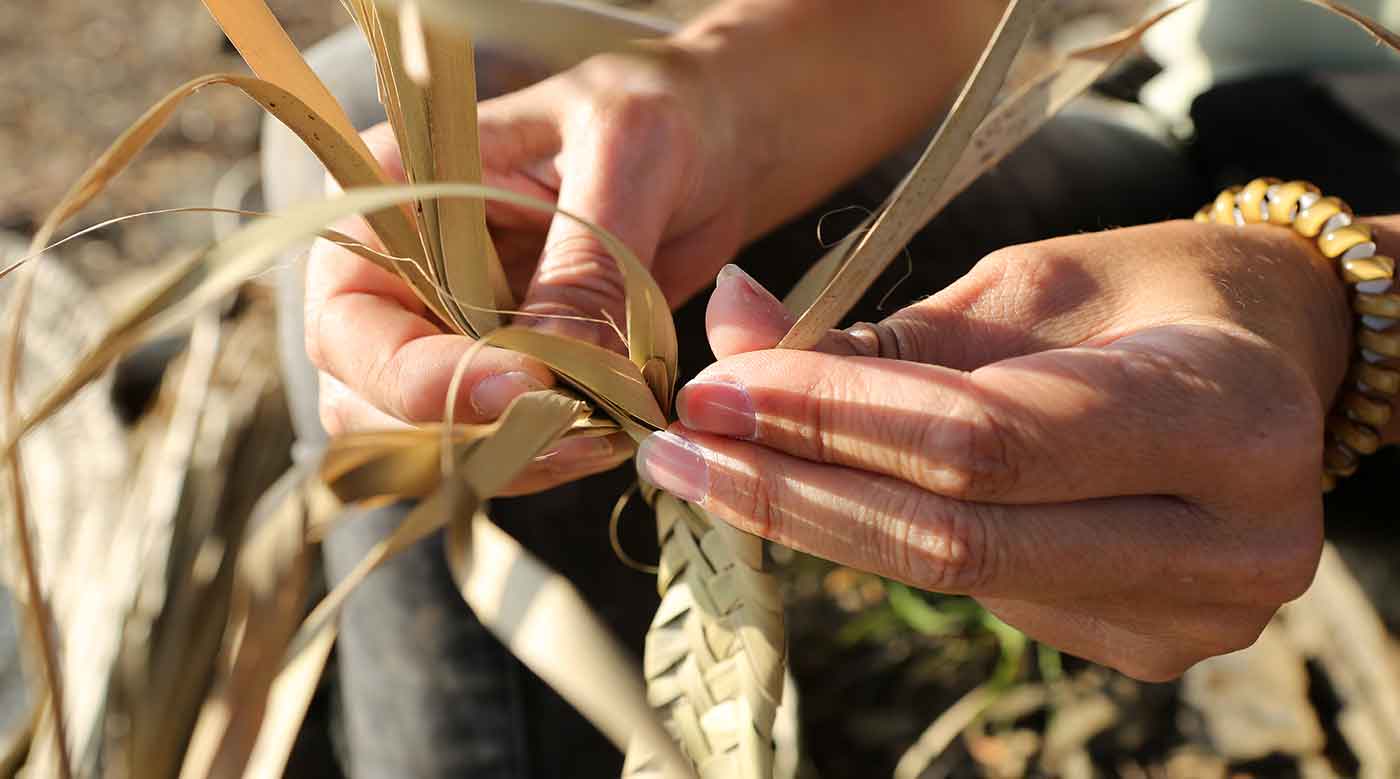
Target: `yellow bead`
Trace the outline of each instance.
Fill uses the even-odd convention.
[[[1291,225],[1300,200],[1305,193],[1320,194],[1318,188],[1306,181],[1291,181],[1277,187],[1269,205],[1270,223],[1277,225]]]
[[[1358,329],[1358,341],[1362,347],[1391,359],[1400,359],[1400,333],[1386,333],[1374,331],[1364,327]]]
[[[1380,448],[1380,438],[1377,432],[1370,427],[1339,416],[1332,416],[1327,421],[1327,430],[1340,441],[1359,454],[1366,455],[1372,454]]]
[[[1400,294],[1393,293],[1377,294],[1362,294],[1356,295],[1353,307],[1358,314],[1395,319],[1400,319]]]
[[[1280,180],[1272,178],[1257,178],[1247,184],[1236,197],[1236,202],[1246,223],[1254,224],[1268,221],[1268,215],[1265,207],[1265,196],[1270,187],[1281,184]]]
[[[1341,269],[1345,281],[1350,284],[1393,279],[1395,274],[1395,260],[1389,257],[1380,255],[1376,255],[1371,257],[1347,259],[1341,262]]]
[[[1195,222],[1205,224],[1211,223],[1212,219],[1212,205],[1207,205],[1196,212],[1194,219]]]
[[[1395,395],[1400,392],[1400,374],[1393,370],[1369,364],[1362,363],[1356,365],[1352,371],[1352,379],[1377,392],[1386,395]]]
[[[1370,225],[1360,224],[1352,224],[1329,232],[1321,236],[1318,240],[1318,247],[1327,258],[1334,259],[1340,256],[1350,249],[1359,245],[1372,242],[1372,231]]]
[[[1236,201],[1236,194],[1241,191],[1242,187],[1231,187],[1221,192],[1216,198],[1212,206],[1212,220],[1218,224],[1232,226],[1236,225],[1235,215]]]
[[[1358,468],[1360,460],[1358,455],[1347,446],[1333,439],[1324,450],[1324,462],[1326,473],[1345,478],[1354,474]]]
[[[1308,208],[1299,213],[1293,224],[1295,231],[1304,237],[1313,238],[1317,237],[1327,222],[1339,213],[1352,214],[1350,207],[1344,202],[1334,197],[1324,197]]]
[[[1342,407],[1349,417],[1363,423],[1379,428],[1388,424],[1393,414],[1392,405],[1382,400],[1374,399],[1359,392],[1350,391],[1343,397]]]
[[[1322,492],[1325,494],[1332,492],[1337,487],[1337,480],[1335,476],[1324,472],[1321,478],[1321,484]]]

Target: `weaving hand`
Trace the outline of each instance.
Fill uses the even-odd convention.
[[[1323,417],[1346,373],[1350,329],[1342,289],[1330,262],[1287,230],[1266,226],[1246,229],[1178,222],[1046,241],[997,251],[957,284],[876,324],[831,333],[818,352],[769,351],[792,322],[779,303],[736,268],[725,271],[709,306],[709,337],[720,360],[687,386],[677,398],[681,424],[644,442],[638,456],[643,477],[752,532],[814,554],[932,590],[973,595],[1000,617],[1040,640],[1144,679],[1169,679],[1202,658],[1249,646],[1280,604],[1298,596],[1310,583],[1322,544],[1321,466]]]

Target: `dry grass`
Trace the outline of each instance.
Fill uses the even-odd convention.
[[[27,527],[23,500],[10,519],[21,540],[36,540],[43,556],[16,569],[47,584],[25,595],[35,637],[59,641],[63,652],[38,652],[37,715],[6,764],[35,774],[182,777],[280,776],[334,640],[337,610],[364,575],[426,534],[446,530],[449,561],[464,599],[504,644],[629,753],[629,776],[770,776],[786,656],[782,600],[759,541],[666,494],[651,494],[662,548],[661,608],[651,631],[643,680],[572,587],[494,526],[484,507],[549,446],[566,437],[626,432],[638,440],[667,423],[678,358],[673,321],[656,284],[623,244],[591,225],[623,269],[627,290],[627,356],[543,333],[503,326],[495,312],[513,306],[484,229],[483,198],[552,211],[547,205],[470,183],[479,177],[469,40],[452,21],[463,14],[511,16],[524,8],[494,0],[407,3],[408,13],[356,0],[349,7],[373,46],[389,115],[406,157],[410,186],[392,187],[261,0],[205,0],[260,78],[222,76],[197,80],[167,97],[117,141],[36,230],[37,247],[90,204],[174,116],[183,98],[204,86],[232,86],[278,117],[308,143],[348,194],[258,220],[165,269],[79,351],[81,356],[7,409],[2,451],[13,468],[33,453],[18,442],[79,400],[120,356],[153,337],[192,326],[190,344],[137,439],[144,442],[118,511],[106,506],[106,522],[40,513],[37,534]],[[284,412],[257,301],[229,328],[219,315],[247,278],[331,221],[365,213],[389,250],[387,256],[330,235],[396,273],[456,332],[534,356],[552,367],[571,389],[526,394],[492,425],[441,424],[414,431],[343,436],[313,465],[286,472],[287,428],[251,424]],[[992,105],[1029,31],[1034,2],[1012,2],[998,36],[924,159],[879,214],[819,263],[788,301],[802,315],[786,345],[801,346],[839,320],[920,225],[1133,47],[1144,26],[1080,53]],[[345,504],[415,498],[419,505],[352,575],[306,614],[314,552]],[[935,758],[953,734],[979,726],[995,695],[951,710],[909,765]],[[35,297],[33,267],[19,273],[14,311]],[[603,49],[617,41],[602,37],[576,45]],[[12,350],[23,346],[21,327],[9,330]]]

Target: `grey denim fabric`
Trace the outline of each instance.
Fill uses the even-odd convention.
[[[622,759],[587,723],[513,660],[473,617],[454,589],[436,537],[408,551],[374,574],[347,604],[343,617],[336,662],[347,774],[357,779],[431,778],[504,779],[617,776]],[[1060,118],[950,206],[910,247],[910,268],[895,264],[857,311],[858,319],[875,320],[961,276],[977,259],[996,248],[1062,234],[1189,215],[1205,193],[1178,152],[1115,122],[1087,114]],[[657,600],[653,582],[616,561],[606,539],[607,512],[633,477],[626,468],[536,496],[495,502],[493,514],[506,529],[575,583],[617,634],[637,653]],[[822,252],[817,230],[825,214],[851,206],[874,209],[917,157],[920,145],[895,155],[824,206],[760,240],[742,254],[739,263],[773,290],[785,290]],[[281,350],[301,458],[312,457],[327,440],[317,414],[317,378],[305,355],[302,325],[303,261],[293,256],[280,278]],[[309,50],[308,57],[361,129],[382,120],[368,50],[352,28]],[[318,162],[281,125],[269,120],[263,134],[264,185],[270,210],[322,195],[324,173]],[[405,505],[361,512],[325,541],[326,575],[334,584],[404,516]],[[685,379],[712,360],[703,331],[703,296],[677,312]],[[855,227],[860,214],[847,210],[824,221],[827,236]],[[478,54],[482,97],[494,94],[492,56]],[[636,521],[637,544],[647,544],[645,521]],[[894,287],[882,310],[876,304]]]

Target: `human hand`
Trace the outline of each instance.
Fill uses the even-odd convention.
[[[603,56],[525,90],[481,104],[481,143],[486,183],[553,202],[614,232],[649,265],[672,301],[684,299],[706,284],[738,246],[743,199],[725,176],[740,160],[725,147],[730,134],[683,56],[659,45],[637,54]],[[444,331],[403,280],[344,248],[322,241],[310,253],[305,307],[307,352],[322,375],[321,417],[329,433],[388,428],[442,420],[452,371],[472,344],[470,339]],[[621,277],[617,266],[595,237],[572,221],[491,202],[486,214],[502,260],[526,314],[624,319]],[[517,395],[555,383],[544,365],[509,351],[486,349],[471,359],[453,416],[459,421],[482,422],[497,418]],[[513,491],[534,491],[614,467],[632,453],[631,441],[621,434],[608,439],[572,439],[542,459]],[[623,347],[609,327],[569,320],[522,317],[519,321],[617,348]],[[382,124],[364,134],[369,148],[393,179],[405,178],[391,128]],[[338,228],[355,239],[382,248],[362,220],[353,220]]]
[[[741,245],[800,212],[919,132],[951,97],[1000,15],[1001,4],[896,0],[873,14],[864,5],[833,3],[816,14],[801,0],[719,3],[667,41],[638,44],[628,53],[601,55],[540,84],[480,105],[480,135],[485,182],[541,198],[606,227],[637,253],[674,306],[705,286]],[[348,252],[321,242],[311,254],[306,307],[308,353],[323,374],[322,415],[332,433],[441,419],[451,368],[470,345],[466,339],[444,334],[401,281]],[[621,348],[611,328],[566,317],[622,319],[623,289],[617,267],[592,235],[570,222],[499,204],[487,204],[487,222],[524,314],[518,321]],[[553,381],[540,364],[489,350],[472,360],[454,418],[477,422],[495,417],[518,393]],[[398,153],[387,127],[368,132],[368,145],[391,175],[403,178]],[[577,471],[564,456],[551,458],[552,468],[578,475],[607,467],[626,453],[595,452],[592,470]],[[341,230],[365,241],[371,234],[360,227]],[[929,49],[929,29],[941,35],[939,45]]]
[[[1169,679],[1203,658],[1249,646],[1281,604],[1303,593],[1313,577],[1322,542],[1320,483],[1323,417],[1344,375],[1351,327],[1342,290],[1329,263],[1285,229],[1169,223],[1012,247],[990,255],[959,283],[876,324],[832,333],[815,352],[771,350],[792,323],[778,302],[736,268],[723,271],[707,315],[711,346],[721,359],[683,389],[676,400],[681,423],[644,441],[637,456],[642,476],[743,529],[807,552],[931,590],[973,595],[998,616],[1044,642],[1148,681]]]

